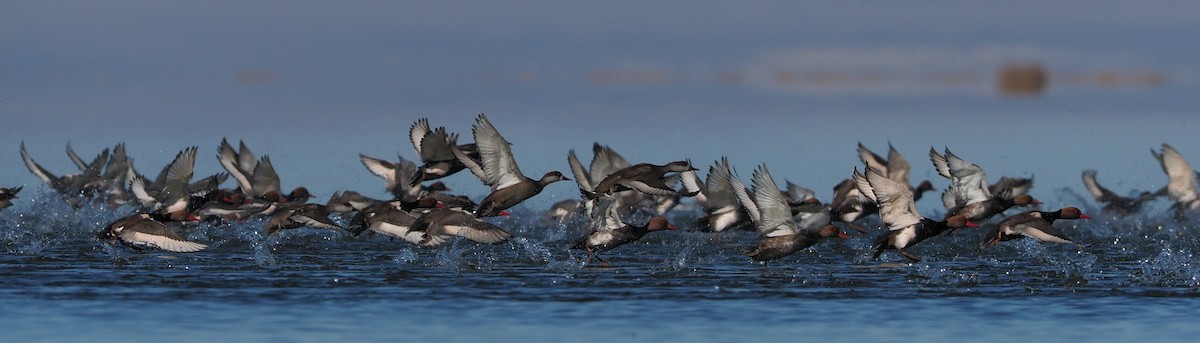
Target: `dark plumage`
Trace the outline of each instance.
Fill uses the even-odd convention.
[[[950,217],[944,221],[937,221],[924,218],[917,224],[901,230],[892,230],[877,237],[872,247],[873,251],[872,260],[878,260],[883,251],[893,249],[908,259],[915,262],[921,260],[917,256],[903,250],[927,239],[938,235],[947,230],[965,227],[974,227],[979,226],[966,220],[964,216],[959,215]]]
[[[495,128],[485,115],[479,114],[473,127],[473,132],[480,158],[477,162],[465,152],[455,147],[450,148],[458,160],[462,163],[486,185],[492,188],[492,192],[481,201],[475,211],[475,217],[500,216],[505,210],[522,202],[540,193],[547,184],[563,180],[570,180],[557,171],[548,172],[540,180],[533,180],[523,175],[519,169],[512,154],[511,145]]]
[[[428,246],[436,246],[444,243],[454,236],[462,237],[475,242],[491,244],[502,242],[512,235],[509,232],[493,224],[479,219],[467,212],[458,209],[442,207],[431,211],[422,215],[412,224],[411,231],[423,233],[422,239],[417,244]]]
[[[587,194],[590,199],[600,195],[610,196],[614,193],[631,189],[644,193],[654,195],[675,195],[681,192],[669,187],[666,183],[665,173],[697,170],[686,161],[676,161],[663,165],[657,165],[646,163],[637,164],[615,171],[596,184],[593,194]]]
[[[0,188],[0,210],[10,207],[13,199],[17,198],[17,194],[21,191],[23,187],[14,187],[12,188]]]
[[[1102,186],[1097,182],[1096,177],[1097,172],[1094,170],[1085,170],[1082,174],[1082,180],[1089,193],[1094,200],[1104,205],[1103,212],[1122,217],[1138,213],[1145,202],[1154,200],[1160,195],[1166,195],[1165,189],[1155,193],[1143,192],[1136,198],[1129,198],[1123,197]]]
[[[670,224],[666,218],[660,216],[652,218],[644,225],[639,226],[626,224],[620,219],[618,209],[611,205],[615,202],[611,199],[600,202],[602,203],[597,210],[592,221],[591,230],[588,234],[574,242],[569,248],[574,249],[585,249],[588,253],[587,264],[594,256],[607,266],[608,262],[596,256],[597,253],[607,251],[617,247],[640,239],[650,232],[664,230],[676,230],[677,228]]]
[[[1058,219],[1091,219],[1077,208],[1073,207],[1067,207],[1053,212],[1035,211],[1027,211],[1004,219],[995,227],[991,229],[987,235],[987,240],[981,244],[981,248],[987,248],[1000,242],[1027,237],[1031,237],[1041,241],[1071,244],[1078,244],[1069,238],[1059,230],[1052,226],[1053,222]]]
[[[814,245],[824,238],[840,237],[841,238],[850,238],[838,228],[832,225],[827,225],[817,230],[804,230],[798,233],[784,236],[767,237],[760,240],[755,249],[745,254],[757,261],[769,261],[785,257]]]
[[[457,145],[457,134],[449,133],[442,127],[431,129],[427,118],[421,118],[410,127],[410,138],[414,147],[423,164],[410,175],[407,180],[398,180],[406,183],[410,186],[414,187],[424,181],[439,179],[456,173],[465,169],[466,165],[459,161],[451,149],[452,147],[462,152],[477,164],[480,164],[480,155],[476,144]]]
[[[339,225],[328,218],[330,214],[324,205],[316,204],[300,204],[296,205],[287,205],[274,213],[265,225],[266,233],[269,235],[284,229],[292,229],[302,227],[306,227],[323,228],[338,231],[342,229]]]
[[[154,219],[149,213],[137,213],[117,220],[105,227],[97,238],[104,239],[118,240],[125,245],[138,249],[151,248],[157,248],[165,251],[176,252],[195,252],[206,248],[206,245],[188,241],[163,223]]]

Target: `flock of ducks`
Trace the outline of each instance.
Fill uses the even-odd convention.
[[[566,156],[574,180],[557,171],[549,171],[536,180],[524,175],[513,156],[510,145],[486,116],[480,113],[472,128],[474,143],[460,144],[458,135],[421,118],[410,127],[409,136],[420,162],[387,160],[359,155],[366,169],[384,179],[391,200],[372,199],[354,191],[336,192],[326,204],[308,203],[313,196],[302,186],[285,193],[269,156],[257,157],[242,141],[236,149],[223,138],[216,157],[225,172],[193,180],[198,148],[185,148],[152,179],[137,172],[122,143],[103,151],[90,162],[82,160],[68,143],[67,154],[80,171],[58,177],[35,162],[21,143],[20,154],[27,169],[74,207],[100,203],[137,206],[139,210],[106,226],[97,237],[139,249],[152,248],[181,253],[202,251],[207,245],[189,241],[176,231],[184,221],[232,222],[258,217],[266,218],[263,233],[305,227],[384,235],[422,246],[438,246],[458,237],[480,243],[500,243],[513,235],[485,218],[510,215],[506,210],[540,194],[545,187],[558,181],[575,180],[581,197],[558,202],[547,211],[544,221],[564,223],[576,218],[591,230],[569,246],[587,251],[587,263],[594,259],[608,265],[598,254],[638,240],[650,232],[679,229],[664,216],[685,198],[692,198],[705,212],[692,227],[701,231],[752,230],[762,234],[760,242],[744,254],[757,262],[780,259],[830,238],[850,238],[842,228],[869,232],[857,223],[875,214],[889,230],[877,236],[872,247],[874,260],[890,249],[912,262],[921,260],[909,248],[944,232],[975,226],[1010,209],[1041,204],[1029,194],[1033,179],[1003,177],[992,185],[982,168],[950,152],[930,149],[929,156],[936,171],[950,182],[940,198],[947,212],[941,219],[920,216],[914,202],[934,187],[928,179],[914,187],[909,181],[910,163],[890,144],[886,159],[859,143],[858,150],[864,168],[854,168],[850,178],[836,185],[833,201],[823,204],[812,191],[788,181],[781,189],[765,163],[753,170],[750,188],[739,179],[727,158],[715,161],[703,179],[688,159],[664,164],[631,164],[610,147],[595,143],[591,163],[586,168],[573,149]],[[1099,185],[1094,169],[1082,172],[1084,186],[1109,216],[1137,215],[1144,204],[1161,196],[1170,198],[1179,217],[1200,207],[1197,174],[1175,149],[1164,143],[1161,150],[1152,151],[1170,180],[1165,188],[1128,199]],[[1079,244],[1051,224],[1060,219],[1089,219],[1078,208],[1068,207],[1053,211],[1027,210],[990,225],[980,248],[1026,237],[1046,242]],[[492,189],[479,203],[452,193],[439,179],[467,170]],[[22,188],[0,188],[0,210],[9,207]],[[349,219],[344,227],[330,218],[335,214]],[[233,178],[232,190],[220,185]],[[625,222],[639,217],[642,225]]]

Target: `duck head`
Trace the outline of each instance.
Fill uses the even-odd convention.
[[[546,185],[554,182],[567,180],[571,180],[563,175],[560,171],[552,171],[545,174],[538,182],[543,185]]]
[[[692,167],[689,161],[683,160],[685,161],[679,161],[671,162],[665,165],[663,168],[669,172],[674,172],[695,171],[699,169]]]
[[[961,215],[956,215],[946,219],[946,223],[947,227],[956,229],[966,227],[978,227],[979,225],[975,223],[969,221],[965,216],[960,214]]]
[[[670,224],[665,217],[658,216],[653,218],[648,222],[647,227],[647,231],[672,230],[678,230],[678,228]]]
[[[837,226],[831,225],[827,225],[818,230],[819,234],[822,238],[826,238],[837,237],[844,239],[850,238],[850,236],[843,232]]]
[[[1092,218],[1082,213],[1078,208],[1074,207],[1067,207],[1059,210],[1061,219],[1090,219]]]

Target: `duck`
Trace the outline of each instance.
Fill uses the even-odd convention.
[[[109,157],[109,150],[105,149],[90,163],[86,165],[83,172],[61,176],[57,176],[33,160],[26,150],[24,142],[20,143],[20,152],[22,159],[28,170],[61,196],[70,205],[77,208],[83,205],[84,201],[94,196],[96,189],[86,186],[100,179],[102,169]]]
[[[888,146],[888,158],[886,159],[872,151],[859,142],[858,147],[860,158],[867,168],[873,169],[893,180],[908,187],[914,193],[914,201],[920,201],[924,193],[933,190],[933,184],[928,180],[923,180],[916,188],[909,186],[909,176],[911,168],[909,163],[894,147],[889,141]]]
[[[415,163],[398,156],[399,160],[395,162],[375,158],[362,154],[358,155],[362,163],[371,173],[385,179],[385,189],[396,198],[400,198],[412,200],[420,195],[421,188],[409,185],[408,180],[412,178],[417,172],[417,167]]]
[[[459,208],[465,211],[474,211],[478,208],[478,204],[473,201],[468,197],[463,195],[456,195],[440,191],[425,190],[423,198],[429,198],[434,200],[438,203],[442,204],[446,207]]]
[[[661,216],[652,217],[645,225],[634,225],[623,222],[617,207],[613,206],[616,201],[610,198],[598,200],[598,206],[590,225],[590,232],[584,236],[576,240],[570,245],[570,249],[582,249],[587,251],[587,258],[584,263],[588,265],[594,257],[601,262],[602,266],[609,267],[609,263],[597,254],[640,239],[650,232],[665,230],[678,230],[675,226],[670,224],[666,218]]]
[[[1027,194],[1031,188],[1033,188],[1034,181],[1033,177],[1025,178],[1002,176],[997,182],[989,186],[989,191],[993,194],[998,194],[1007,189],[1011,190],[1012,197],[1015,197]]]
[[[282,194],[282,190],[279,176],[276,171],[269,155],[264,155],[256,160],[255,156],[243,142],[239,142],[239,151],[235,152],[226,139],[222,139],[217,156],[219,162],[229,175],[237,181],[239,191],[246,194],[248,198],[262,200],[268,193],[275,192]],[[285,196],[286,202],[297,203],[303,203],[314,197],[306,187],[296,187]]]
[[[696,193],[697,197],[703,196],[706,200],[703,204],[705,215],[698,220],[697,228],[704,231],[721,232],[727,229],[749,226],[753,224],[745,206],[738,202],[738,197],[734,190],[732,171],[728,157],[721,157],[720,161],[715,161],[708,171],[708,177],[703,186],[687,190]],[[695,173],[695,171],[686,171],[682,173]]]
[[[815,191],[798,185],[789,180],[785,180],[787,190],[784,192],[794,220],[799,228],[804,229],[815,229],[823,227],[832,223],[834,218],[834,213],[831,205],[822,203],[815,195]]]
[[[539,194],[549,184],[560,181],[571,180],[558,171],[547,172],[540,180],[530,179],[521,173],[512,154],[511,145],[496,129],[484,114],[479,114],[473,127],[473,134],[481,157],[478,163],[465,152],[452,145],[451,150],[460,161],[487,186],[491,187],[492,192],[479,202],[478,206],[474,212],[476,217],[499,216],[503,211]]]
[[[830,207],[831,220],[840,222],[861,233],[866,233],[868,230],[854,223],[855,222],[872,214],[878,213],[878,207],[859,191],[853,179],[846,179],[834,186],[833,191],[834,195]]]
[[[1139,213],[1143,204],[1147,202],[1155,199],[1161,194],[1166,194],[1165,188],[1156,193],[1146,192],[1142,192],[1135,198],[1131,198],[1123,197],[1108,189],[1099,184],[1096,178],[1097,172],[1096,170],[1089,169],[1082,172],[1082,180],[1086,188],[1095,201],[1104,205],[1102,212],[1119,217],[1123,217]]]
[[[390,237],[400,239],[413,244],[419,244],[424,238],[424,233],[412,230],[413,225],[418,217],[413,213],[402,209],[402,203],[395,201],[374,204],[360,211],[349,223],[347,229],[356,236],[368,230],[373,233],[378,233]],[[419,215],[425,212],[415,211]]]
[[[457,144],[457,134],[448,133],[444,127],[431,129],[427,118],[421,118],[412,125],[409,132],[411,141],[414,148],[423,163],[408,179],[409,186],[414,187],[425,181],[440,179],[457,173],[465,169],[466,165],[460,162],[455,154],[451,151],[451,147],[456,148],[477,164],[480,164],[480,154],[476,144]]]
[[[1173,206],[1177,218],[1181,218],[1187,212],[1200,208],[1200,189],[1198,191],[1195,171],[1179,152],[1167,143],[1163,143],[1161,151],[1151,150],[1152,155],[1158,160],[1162,169],[1167,175],[1169,180],[1166,189],[1167,196],[1176,203]]]
[[[243,141],[239,141],[239,148],[236,152],[225,137],[223,138],[218,148],[217,159],[224,169],[234,178],[238,185],[238,190],[250,198],[258,198],[265,194],[269,191],[268,186],[270,176],[265,168],[260,171],[258,167],[259,161],[253,153]],[[260,182],[264,189],[257,191],[254,188],[256,182]],[[259,172],[261,177],[255,175],[256,171]],[[269,172],[274,173],[273,167]]]
[[[669,162],[664,165],[658,165],[647,163],[641,163],[617,170],[595,185],[595,190],[584,195],[590,199],[599,196],[611,196],[617,192],[628,190],[634,190],[651,195],[662,195],[673,196],[682,192],[667,185],[666,173],[690,171],[696,170],[687,160]],[[696,193],[683,194],[690,197]]]
[[[1033,210],[1020,213],[1003,219],[996,227],[992,228],[986,236],[987,240],[981,244],[979,248],[987,248],[1000,242],[1027,237],[1033,238],[1039,241],[1080,245],[1052,226],[1053,222],[1058,219],[1090,219],[1090,217],[1084,214],[1077,207],[1067,207],[1051,212]]]
[[[207,245],[190,241],[181,236],[162,222],[153,218],[150,213],[135,213],[135,214],[121,218],[106,226],[98,236],[99,239],[116,241],[139,250],[149,248],[154,248],[168,252],[187,253],[196,252],[205,249]]]
[[[324,205],[316,204],[290,204],[284,206],[271,215],[264,227],[267,235],[271,235],[281,230],[308,227],[328,229],[341,232],[342,228],[339,225],[328,218],[330,214]]]
[[[764,235],[753,250],[744,253],[755,261],[764,262],[779,259],[815,245],[822,239],[834,237],[850,238],[834,225],[826,225],[817,229],[800,229],[793,218],[787,197],[776,184],[766,165],[762,164],[753,172],[752,181],[754,188],[752,199],[741,181],[734,179],[731,186],[737,196],[747,208],[758,231]]]
[[[912,262],[919,262],[921,258],[905,250],[910,247],[950,229],[969,227],[977,227],[978,225],[970,221],[962,214],[956,214],[942,221],[936,221],[922,217],[917,210],[912,192],[906,187],[871,169],[865,170],[865,175],[855,169],[852,177],[861,193],[880,208],[880,216],[884,224],[889,228],[888,232],[878,236],[874,242],[872,260],[877,260],[885,250],[893,249]]]
[[[630,166],[627,160],[609,146],[593,142],[593,157],[589,166],[585,168],[572,148],[568,153],[568,164],[583,199],[581,205],[586,215],[590,217],[595,206],[595,198],[588,198],[588,194],[593,194],[598,183],[616,171]],[[626,201],[638,201],[633,197],[628,197],[634,191],[626,191],[614,198],[618,201],[613,205],[621,208]]]
[[[443,207],[434,209],[421,215],[413,223],[409,230],[422,233],[421,240],[416,243],[425,246],[438,246],[444,244],[454,237],[461,237],[477,243],[492,244],[500,243],[511,237],[511,233],[491,223],[478,219],[476,215],[461,209]]]
[[[16,187],[6,188],[0,187],[0,210],[7,208],[12,206],[12,200],[16,198],[18,193],[24,188],[22,187]]]
[[[131,194],[146,208],[153,209],[160,209],[165,208],[171,212],[183,211],[187,206],[189,198],[193,193],[188,190],[194,171],[194,166],[196,159],[197,147],[189,147],[179,152],[173,160],[165,167],[155,183],[159,185],[149,184],[145,177],[135,172],[131,172],[130,183]]]
[[[257,201],[248,198],[242,193],[229,190],[218,190],[217,192],[211,193],[203,198],[208,198],[203,201],[189,200],[189,209],[194,204],[195,208],[188,211],[205,220],[221,220],[230,221],[241,220],[263,212],[265,210],[278,204],[273,202]]]
[[[383,200],[376,199],[365,196],[358,192],[349,190],[334,192],[326,204],[327,209],[332,213],[344,215],[353,212],[359,211],[378,203],[383,202]]]
[[[987,175],[978,165],[965,161],[954,154],[947,148],[944,155],[938,153],[932,146],[929,153],[932,162],[939,174],[951,180],[952,184],[943,194],[942,198],[946,211],[946,218],[962,213],[970,222],[982,222],[1013,207],[1042,204],[1028,194],[1014,195],[1014,187],[1005,187],[997,194],[992,193],[991,188],[987,181]]]
[[[110,157],[104,168],[99,180],[96,183],[96,188],[102,190],[107,201],[111,208],[128,203],[131,199],[131,195],[127,189],[130,163],[124,143],[119,143],[113,147]],[[72,159],[78,166],[78,162],[74,161],[79,157],[71,150],[69,150],[70,155],[76,155]]]
[[[538,225],[545,226],[564,223],[574,218],[581,213],[583,208],[582,201],[575,199],[565,199],[551,205],[549,209],[544,213]]]

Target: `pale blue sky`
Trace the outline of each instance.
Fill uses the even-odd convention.
[[[513,145],[524,172],[535,176],[551,168],[566,171],[565,154],[572,147],[585,153],[594,139],[612,145],[636,163],[691,158],[701,165],[728,154],[746,177],[755,164],[768,162],[777,177],[812,186],[828,199],[828,189],[858,165],[853,146],[859,140],[880,151],[890,139],[914,164],[914,178],[928,175],[927,148],[949,146],[993,175],[1038,175],[1037,195],[1064,186],[1079,188],[1078,171],[1095,167],[1115,191],[1159,186],[1165,179],[1147,151],[1167,141],[1187,156],[1200,163],[1200,139],[1195,138],[1200,86],[1199,5],[1193,2],[1018,1],[988,7],[978,3],[933,1],[901,2],[582,2],[536,1],[505,4],[494,2],[48,2],[7,2],[0,20],[0,115],[4,120],[0,149],[0,183],[34,185],[38,182],[19,162],[16,146],[25,140],[35,158],[56,172],[71,168],[62,150],[69,139],[85,156],[123,140],[143,171],[157,169],[184,146],[201,147],[200,173],[219,171],[213,155],[220,138],[245,139],[258,154],[271,154],[286,187],[304,183],[323,197],[343,187],[381,195],[382,183],[358,164],[357,154],[415,157],[405,138],[409,124],[423,115],[468,137],[472,116],[485,111]],[[1051,71],[1051,85],[1044,97],[1009,100],[995,94],[994,72],[1012,62],[1040,62]],[[1156,74],[1163,80],[1151,86],[1124,79],[1116,86],[1102,86],[1087,79],[1107,70],[1127,79]],[[482,187],[466,174],[449,179],[467,193],[481,197]],[[572,184],[551,186],[544,201],[576,195]]]

